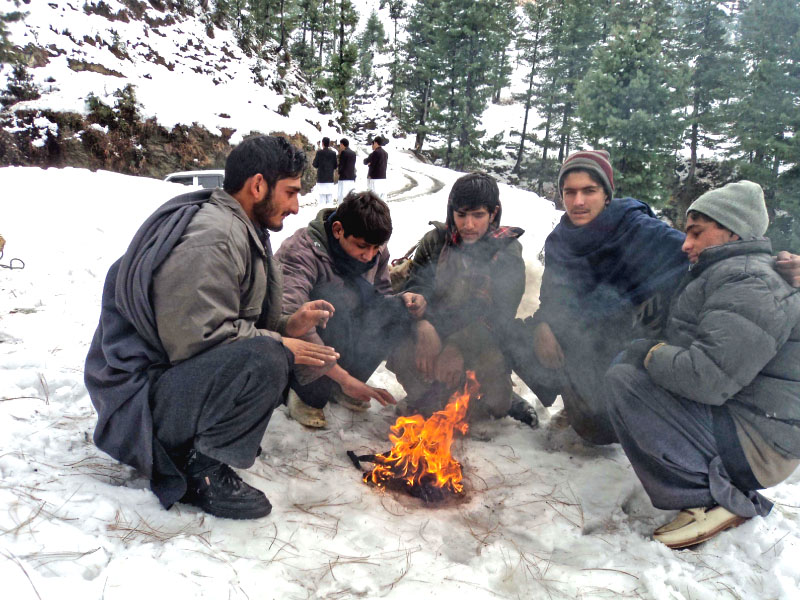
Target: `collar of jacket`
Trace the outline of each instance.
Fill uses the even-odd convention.
[[[271,251],[269,233],[265,228],[262,229],[263,235],[263,241],[255,225],[244,211],[240,203],[232,196],[220,188],[216,188],[212,193],[210,200],[232,211],[236,217],[245,224],[249,236],[254,243],[260,254],[264,257],[271,255]]]
[[[330,256],[328,244],[327,233],[325,229],[325,221],[337,208],[323,208],[318,212],[316,217],[310,222],[307,228],[307,232],[313,243],[314,250],[319,256],[330,260]]]
[[[690,265],[689,270],[693,277],[697,277],[701,273],[710,266],[722,260],[738,256],[744,255],[761,253],[772,254],[772,248],[771,241],[765,237],[749,240],[742,240],[731,242],[718,246],[709,247],[701,252],[697,263]]]

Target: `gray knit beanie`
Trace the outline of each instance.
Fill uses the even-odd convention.
[[[583,169],[589,171],[598,176],[602,183],[609,200],[613,198],[614,189],[613,170],[610,160],[610,156],[608,152],[604,150],[587,150],[585,151],[578,151],[571,154],[564,160],[558,175],[558,185],[560,195],[562,190],[565,176],[571,171],[577,169]]]
[[[763,237],[769,224],[769,219],[761,186],[751,181],[742,180],[705,193],[692,203],[687,210],[687,216],[690,211],[702,213],[745,240]]]

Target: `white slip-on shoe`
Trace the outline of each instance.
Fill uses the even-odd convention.
[[[720,505],[708,508],[704,507],[683,509],[673,521],[656,529],[653,535],[654,539],[673,549],[687,548],[708,540],[724,530],[738,526],[749,519],[734,514]]]
[[[318,429],[327,427],[327,421],[322,409],[312,407],[306,404],[302,401],[294,390],[290,390],[288,394],[287,401],[288,414],[293,419],[304,426]]]

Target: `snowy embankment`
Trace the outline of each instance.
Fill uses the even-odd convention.
[[[122,253],[137,226],[158,204],[186,189],[154,180],[70,169],[4,168],[0,170],[0,231],[8,241],[2,264],[17,256],[26,262],[25,270],[0,270],[0,575],[3,598],[58,600],[169,598],[541,598],[800,598],[800,473],[766,494],[778,504],[768,519],[755,519],[693,551],[673,552],[650,539],[650,532],[672,515],[652,508],[619,446],[600,448],[583,444],[572,431],[554,428],[545,409],[537,431],[506,418],[455,441],[454,454],[464,465],[468,494],[463,502],[432,509],[412,498],[380,493],[364,485],[344,452],[386,451],[393,414],[374,405],[362,416],[335,405],[327,408],[330,429],[309,432],[277,410],[263,440],[264,453],[243,477],[266,493],[275,507],[271,516],[250,523],[221,520],[184,505],[165,512],[137,474],[97,450],[91,441],[95,415],[82,381],[83,360],[98,318],[101,288],[108,266]],[[397,257],[426,231],[429,219],[443,219],[447,192],[457,173],[411,162],[395,151],[390,178],[393,190],[407,183],[398,164],[446,184],[435,194],[390,202],[395,230],[389,247]],[[529,268],[528,313],[533,309],[541,267],[535,258],[558,215],[550,204],[529,193],[502,186],[503,222],[527,229],[522,240]],[[313,217],[317,208],[308,196],[299,215],[287,219],[286,230],[273,236],[274,246]],[[371,380],[401,398],[403,390],[383,367]],[[517,391],[532,401],[533,395],[522,385]]]

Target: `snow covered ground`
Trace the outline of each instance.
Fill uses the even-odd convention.
[[[96,418],[83,383],[82,364],[98,318],[101,288],[108,266],[123,252],[138,225],[157,205],[187,188],[150,179],[71,169],[1,168],[0,231],[7,240],[3,265],[15,257],[25,260],[25,269],[0,271],[0,596],[14,600],[184,598],[230,599],[371,598],[511,598],[800,599],[800,472],[766,494],[777,503],[770,517],[754,519],[694,550],[674,552],[650,539],[650,532],[673,515],[652,508],[619,446],[600,448],[584,444],[572,431],[555,428],[548,411],[539,407],[542,424],[535,431],[507,417],[456,441],[453,452],[464,466],[468,495],[463,502],[436,508],[365,486],[345,454],[386,450],[393,413],[375,406],[362,416],[335,405],[328,407],[329,430],[307,431],[277,410],[263,440],[264,453],[242,477],[265,492],[275,508],[269,517],[249,523],[218,519],[181,504],[165,512],[140,476],[96,449],[90,440]],[[389,198],[396,233],[389,244],[393,255],[403,254],[428,228],[429,219],[443,219],[446,194],[457,173],[418,163],[390,147],[390,185],[397,192],[414,178],[418,185]],[[534,309],[541,267],[536,258],[559,213],[536,195],[502,186],[503,223],[521,226],[530,279],[523,314]],[[274,246],[317,213],[312,197],[305,197],[300,214],[287,219],[285,230],[273,237]],[[381,367],[371,380],[401,398],[402,392],[393,376]],[[521,383],[518,391],[531,401],[534,397]]]

